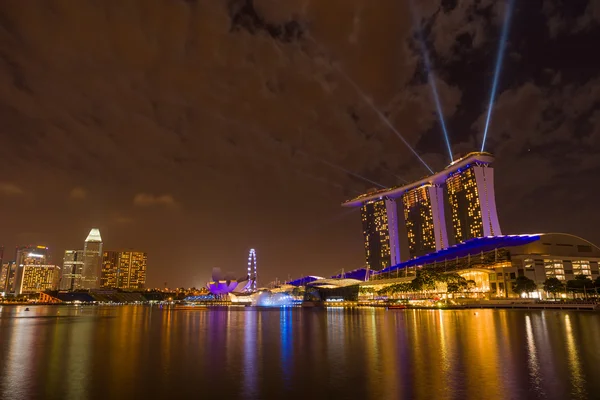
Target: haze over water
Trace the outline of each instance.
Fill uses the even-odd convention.
[[[213,309],[205,311],[185,311],[143,306],[102,307],[31,307],[28,313],[21,307],[0,307],[0,399],[131,399],[135,398],[312,399],[534,399],[595,398],[600,392],[600,316],[593,312],[494,310],[420,310],[388,311],[381,309],[275,310]]]

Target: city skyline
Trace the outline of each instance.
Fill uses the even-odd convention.
[[[66,9],[32,9],[21,2],[2,7],[10,31],[2,32],[4,60],[0,65],[0,102],[5,134],[0,137],[0,152],[7,168],[0,182],[0,208],[6,210],[0,240],[5,249],[4,261],[15,246],[41,242],[50,248],[56,265],[65,249],[73,249],[93,225],[110,236],[107,247],[147,249],[152,263],[147,286],[200,286],[209,280],[212,267],[244,272],[248,249],[257,247],[261,255],[261,281],[310,273],[314,265],[330,274],[364,265],[364,251],[359,211],[339,209],[339,202],[380,184],[389,187],[430,174],[370,105],[381,112],[434,171],[450,162],[426,70],[432,67],[453,155],[476,150],[481,146],[504,11],[504,2],[418,2],[419,21],[412,20],[408,2],[384,1],[377,5],[365,1],[289,3],[258,1],[246,7],[228,7],[220,2],[159,2],[151,6],[134,5],[119,19],[115,6],[82,0]],[[596,177],[600,165],[600,119],[595,105],[600,88],[600,58],[595,50],[600,34],[593,1],[562,2],[542,1],[516,2],[486,148],[497,156],[495,183],[502,233],[569,232],[599,244]],[[290,22],[296,22],[300,33],[288,37],[268,28]],[[170,16],[158,31],[151,16]],[[431,59],[427,64],[420,41],[419,29]],[[61,48],[60,55],[47,49]]]

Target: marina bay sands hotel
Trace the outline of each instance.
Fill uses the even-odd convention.
[[[476,152],[467,155],[455,161],[442,171],[416,182],[403,186],[371,191],[343,203],[344,207],[360,207],[365,244],[366,262],[371,270],[381,270],[407,260],[444,249],[472,238],[501,235],[496,209],[494,190],[493,155],[483,152]]]

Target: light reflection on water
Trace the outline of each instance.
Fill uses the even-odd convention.
[[[21,307],[1,307],[0,317],[0,399],[96,399],[169,398],[185,396],[254,399],[356,399],[483,399],[586,399],[600,393],[600,381],[597,370],[600,359],[600,315],[590,312],[529,311],[511,310],[418,310],[388,311],[381,309],[346,310],[282,309],[261,310],[240,308],[187,311],[139,306],[123,307],[32,307],[28,313]]]

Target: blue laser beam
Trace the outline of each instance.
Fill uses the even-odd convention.
[[[416,7],[413,0],[410,0],[410,7],[414,23],[417,24],[417,34],[421,49],[430,87],[433,95],[438,117],[440,123],[451,162],[454,161],[450,143],[449,136],[444,117],[435,79],[430,58],[426,46],[421,27],[420,20]]]
[[[495,101],[499,79],[501,69],[505,51],[513,8],[514,4],[514,0],[508,0],[508,3],[503,24],[498,50],[492,87],[487,113],[481,149],[482,153],[484,150],[486,141],[491,120],[493,105]]]
[[[431,173],[434,174],[434,172],[426,162],[420,157],[416,151],[400,133],[391,123],[387,117],[374,105],[372,100],[368,97],[366,95],[354,80],[349,77],[336,63],[332,63],[333,67],[346,79],[359,95],[369,106],[386,126],[391,129],[404,144]],[[325,52],[323,47],[311,36],[307,35],[321,50]]]

